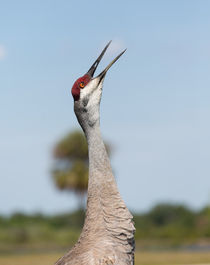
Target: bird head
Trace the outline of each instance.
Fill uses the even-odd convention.
[[[111,42],[110,41],[103,50],[99,56],[90,68],[86,74],[76,80],[72,88],[71,92],[74,99],[74,109],[79,122],[83,128],[84,126],[84,121],[90,125],[90,126],[96,123],[97,120],[99,120],[99,107],[101,98],[103,83],[106,74],[109,69],[119,58],[125,51],[121,52],[98,76],[94,77],[94,74],[97,68],[97,67],[106,51]]]

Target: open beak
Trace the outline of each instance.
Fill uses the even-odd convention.
[[[91,67],[88,71],[87,74],[91,76],[92,79],[93,77],[93,76],[97,68],[97,67],[106,51],[109,46],[111,42],[111,40],[105,47],[99,56]],[[104,78],[106,74],[109,69],[120,57],[126,50],[126,49],[122,52],[112,61],[111,62],[97,77],[98,79],[99,77],[99,82]]]

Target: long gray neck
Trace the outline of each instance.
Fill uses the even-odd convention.
[[[110,163],[104,143],[102,139],[99,124],[98,122],[94,127],[91,127],[86,131],[85,132],[88,144],[89,156],[89,179],[88,194],[93,192],[92,191],[92,190],[102,184],[104,189],[106,184],[106,183],[112,181],[116,186],[115,180],[113,176],[111,167]]]
[[[79,241],[84,246],[92,244],[96,244],[97,248],[104,248],[108,247],[110,254],[113,250],[118,257],[123,261],[116,264],[134,264],[134,233],[135,229],[133,224],[132,217],[121,197],[118,191],[116,183],[112,172],[110,163],[102,137],[101,137],[99,121],[99,106],[87,108],[82,104],[76,103],[74,108],[79,122],[85,134],[88,143],[89,161],[89,172],[88,191],[87,206],[85,222]]]
[[[78,120],[85,134],[88,143],[89,163],[89,175],[88,192],[88,196],[93,192],[95,192],[94,189],[98,190],[98,186],[106,188],[106,183],[111,182],[115,185],[116,189],[117,189],[114,177],[111,168],[110,163],[100,131],[100,102],[96,105],[85,105],[83,101],[81,102],[75,102],[74,109]]]

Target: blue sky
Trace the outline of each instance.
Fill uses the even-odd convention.
[[[128,206],[135,211],[145,211],[158,202],[166,201],[184,203],[193,208],[199,208],[210,202],[210,103],[210,33],[209,2],[188,0],[164,1],[44,1],[0,1],[0,118],[1,125],[0,140],[0,213],[8,214],[16,211],[56,213],[74,209],[76,201],[73,195],[56,191],[51,179],[50,172],[53,161],[51,153],[54,143],[72,129],[79,127],[73,112],[73,102],[70,92],[73,82],[87,71],[106,43],[112,38],[113,42],[101,64],[98,71],[102,70],[119,52],[126,48],[126,53],[110,70],[106,77],[101,106],[101,125],[104,138],[113,144],[114,148],[112,162],[121,194]]]

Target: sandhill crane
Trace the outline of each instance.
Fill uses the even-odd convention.
[[[83,229],[78,241],[73,248],[55,263],[55,265],[122,265],[134,265],[134,230],[133,217],[127,208],[118,191],[104,144],[100,132],[100,114],[99,110],[103,84],[105,76],[108,70],[119,58],[125,51],[121,52],[97,77],[93,77],[95,71],[106,50],[110,44],[110,41],[100,55],[85,75],[76,80],[72,88],[72,93],[74,100],[74,111],[79,122],[85,134],[88,143],[89,157],[89,176],[87,200],[87,207],[85,220]]]

